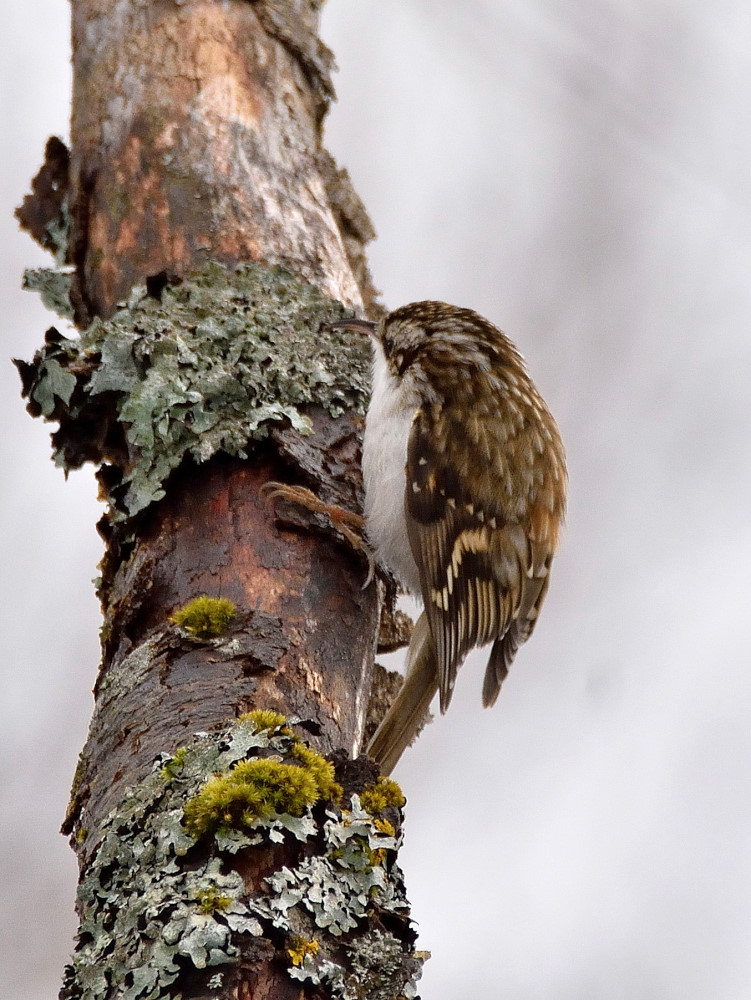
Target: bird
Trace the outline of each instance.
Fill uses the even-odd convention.
[[[436,301],[417,301],[388,312],[377,322],[358,318],[340,320],[330,326],[367,333],[373,346],[372,393],[366,415],[362,454],[365,529],[377,562],[386,565],[405,591],[420,599],[424,607],[411,635],[403,685],[370,742],[368,753],[388,775],[419,731],[436,691],[442,715],[449,708],[459,668],[471,649],[492,644],[481,691],[484,707],[493,706],[517,651],[532,633],[549,586],[551,568],[565,514],[567,487],[565,452],[556,422],[534,384],[515,345],[498,327],[471,309]]]

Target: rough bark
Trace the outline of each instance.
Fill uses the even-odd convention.
[[[314,534],[278,528],[269,515],[269,501],[258,492],[264,483],[281,475],[280,463],[270,456],[257,462],[217,459],[207,468],[186,467],[171,483],[168,495],[145,521],[131,556],[115,573],[107,602],[105,655],[108,665],[97,686],[97,704],[67,826],[92,832],[79,842],[87,845],[96,840],[98,826],[126,789],[159,754],[184,744],[190,736],[259,706],[307,720],[319,749],[328,754],[342,747],[355,756],[360,746],[372,670],[373,634],[361,626],[373,618],[377,602],[374,588],[361,590],[365,570],[352,552]],[[238,614],[223,634],[221,644],[203,644],[178,633],[168,614],[199,594],[220,595],[235,602]],[[138,669],[145,643],[149,648],[148,668]]]
[[[332,92],[329,74],[331,57],[316,35],[319,2],[311,0],[302,3],[195,0],[177,4],[171,0],[75,0],[72,6],[74,80],[71,165],[73,214],[72,253],[79,272],[79,313],[106,314],[138,282],[163,270],[181,275],[210,259],[225,261],[250,260],[282,265],[346,305],[358,307],[372,292],[357,286],[329,195],[332,167],[319,142],[321,121]]]
[[[165,472],[158,491],[128,508],[122,489],[143,461],[144,441],[133,437],[134,418],[123,419],[132,388],[116,378],[156,362],[159,351],[183,351],[178,320],[152,337],[136,324],[131,337],[92,334],[87,350],[51,331],[33,366],[19,364],[32,411],[61,422],[55,446],[69,468],[89,459],[103,463],[99,481],[113,508],[102,526],[108,546],[102,567],[103,657],[89,739],[81,757],[65,827],[80,855],[87,963],[67,983],[63,996],[110,996],[98,973],[101,957],[89,939],[109,934],[126,880],[146,877],[134,860],[145,852],[135,815],[153,819],[175,790],[183,750],[199,731],[218,733],[210,760],[227,761],[227,720],[259,707],[304,719],[307,740],[325,754],[337,754],[339,781],[362,742],[380,603],[376,586],[362,591],[363,563],[334,533],[303,514],[281,522],[259,490],[268,479],[286,479],[311,485],[326,500],[357,510],[362,498],[358,466],[362,418],[355,406],[294,405],[312,435],[304,437],[284,417],[248,444],[249,458],[229,457],[212,444],[212,459],[197,465],[187,452],[174,473]],[[316,36],[319,1],[72,0],[74,87],[69,174],[59,147],[52,143],[36,191],[18,212],[22,222],[74,267],[73,278],[33,279],[53,303],[69,297],[79,327],[112,315],[136,285],[146,284],[149,299],[214,260],[230,266],[243,261],[278,267],[349,308],[378,310],[362,247],[372,235],[367,217],[348,181],[321,146],[321,122],[331,95],[330,55]],[[282,962],[294,923],[276,921],[273,933],[244,940],[231,975],[208,986],[208,976],[179,966],[183,996],[296,997],[303,993]],[[382,871],[393,902],[361,918],[396,969],[403,958],[413,973],[412,942],[392,855],[394,823],[363,812],[354,798],[367,872]],[[200,593],[232,599],[237,614],[222,635],[198,640],[172,623],[175,609]],[[307,858],[311,846],[273,837],[262,851],[244,842],[236,866],[249,890],[262,886],[268,874]],[[379,945],[351,943],[350,950],[332,946],[321,969],[302,957],[321,996],[331,995],[338,961],[368,970],[379,964]],[[318,806],[322,865],[337,865],[336,826]],[[158,985],[121,966],[130,995],[150,997]],[[198,838],[188,849],[194,878],[215,849]],[[156,758],[167,761],[158,790],[151,773]],[[102,847],[123,859],[122,868],[102,862]],[[91,901],[107,897],[113,911],[104,918]],[[279,737],[284,752],[297,753],[297,737]],[[246,929],[256,917],[236,899]],[[179,794],[195,796],[197,771]],[[153,835],[158,838],[181,836],[168,824]],[[363,777],[349,783],[356,796],[367,787]],[[113,871],[123,871],[125,881],[112,889]],[[408,978],[395,977],[397,997]]]

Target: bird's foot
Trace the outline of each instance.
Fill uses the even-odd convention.
[[[360,515],[334,504],[327,504],[308,488],[301,486],[268,481],[261,488],[261,492],[274,500],[279,499],[304,508],[316,515],[324,517],[337,533],[345,539],[354,550],[364,556],[368,565],[368,574],[362,589],[366,589],[375,577],[375,562],[373,554],[364,539],[364,518]]]

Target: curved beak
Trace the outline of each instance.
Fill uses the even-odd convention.
[[[347,329],[362,333],[375,338],[376,331],[378,324],[374,322],[363,319],[352,318],[352,319],[336,321],[328,324],[329,328],[334,329]]]

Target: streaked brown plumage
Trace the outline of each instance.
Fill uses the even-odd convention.
[[[472,647],[493,643],[483,684],[483,704],[492,706],[518,648],[531,635],[549,584],[549,572],[565,510],[566,474],[564,451],[556,424],[527,373],[521,356],[503,332],[473,311],[438,302],[416,302],[393,311],[377,325],[355,320],[342,324],[371,333],[374,347],[373,395],[367,417],[363,456],[366,526],[377,557],[388,565],[406,589],[422,597],[425,607],[410,645],[405,684],[372,741],[370,752],[389,772],[417,730],[437,687],[442,713],[449,707],[458,668]]]

